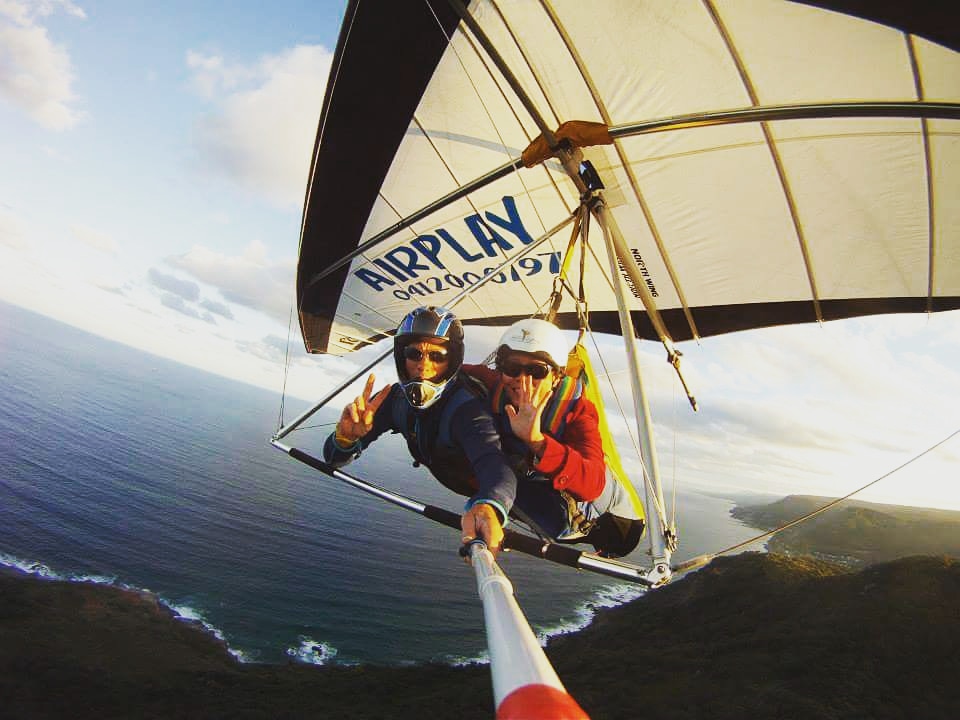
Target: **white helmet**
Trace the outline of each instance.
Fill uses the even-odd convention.
[[[562,370],[566,367],[570,346],[559,329],[550,322],[540,319],[526,319],[517,322],[510,326],[501,337],[498,347],[498,355],[506,349],[517,352],[529,353],[549,362],[558,370]]]

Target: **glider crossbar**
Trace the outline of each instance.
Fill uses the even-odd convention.
[[[647,121],[622,124],[609,128],[609,134],[614,139],[631,136],[691,128],[754,122],[765,122],[796,119],[818,119],[848,117],[868,117],[960,119],[960,103],[936,102],[859,102],[855,103],[833,103],[765,106],[675,116]]]
[[[567,546],[543,541],[529,535],[505,529],[503,546],[505,550],[512,550],[570,567],[584,570],[648,586],[656,585],[660,578],[657,572],[621,561],[605,558]],[[298,448],[287,446],[274,439],[272,445],[302,463],[328,476],[397,506],[416,513],[433,521],[459,531],[461,530],[460,515],[449,510],[421,502],[353,476]]]
[[[343,391],[347,386],[361,378],[370,370],[378,364],[394,351],[392,347],[348,378],[321,400],[285,426],[281,427],[272,438],[273,441],[281,439],[294,430]]]
[[[463,185],[456,190],[415,212],[375,235],[315,275],[311,280],[311,284],[315,283],[402,230],[451,204],[523,167],[522,159],[516,158],[476,179]]]

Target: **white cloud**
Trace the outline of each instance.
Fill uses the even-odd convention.
[[[0,15],[9,17],[19,24],[27,24],[36,16],[47,17],[55,13],[58,8],[70,15],[82,19],[86,19],[86,14],[83,9],[68,0],[0,0]]]
[[[218,315],[230,320],[234,320],[234,316],[230,308],[226,304],[204,298],[200,300],[199,305],[203,308],[211,313]]]
[[[150,268],[148,272],[148,277],[151,283],[156,287],[165,292],[176,296],[184,300],[195,302],[200,298],[200,289],[197,283],[160,272],[154,268]]]
[[[890,316],[738,333],[686,344],[683,371],[700,402],[700,412],[692,413],[659,347],[645,342],[641,354],[644,382],[654,418],[661,473],[667,493],[675,475],[682,487],[754,489],[773,492],[842,495],[886,474],[958,428],[960,420],[953,401],[960,395],[960,347],[955,343],[960,327],[960,312],[923,315]],[[957,506],[960,496],[953,487],[960,437],[870,488],[862,498],[922,505]],[[624,460],[633,468],[635,459],[626,429],[634,424],[621,419],[610,390],[606,388],[607,414]],[[626,373],[619,372],[613,377],[622,406],[631,414],[632,403]],[[605,338],[600,353],[615,372],[623,365],[618,353]],[[597,371],[600,364],[591,348]]]
[[[264,247],[257,242],[247,247],[242,256],[226,256],[201,246],[195,246],[187,254],[166,259],[170,265],[191,275],[198,280],[217,289],[226,300],[264,313],[286,325],[289,318],[293,295],[294,264],[292,260],[274,260],[269,258]]]
[[[83,243],[103,252],[111,254],[115,254],[118,249],[117,244],[112,237],[107,234],[84,225],[78,224],[71,225],[71,230],[75,237]]]
[[[321,46],[300,45],[277,55],[265,57],[254,67],[228,65],[221,57],[189,52],[186,63],[194,71],[193,84],[204,96],[215,100],[216,111],[202,120],[199,127],[199,141],[202,153],[215,169],[227,175],[249,190],[259,194],[281,207],[299,207],[303,200],[312,149],[323,98],[324,89],[332,54]]]
[[[195,90],[206,99],[215,100],[220,96],[235,90],[243,83],[257,82],[257,73],[255,69],[239,65],[228,65],[220,55],[205,55],[195,51],[187,51],[187,66],[193,71],[192,84]]]
[[[239,351],[252,355],[259,358],[282,364],[287,357],[287,348],[285,340],[276,336],[269,335],[257,341],[240,340],[236,341],[236,346]]]
[[[37,23],[38,19],[49,16],[59,8],[71,15],[83,19],[85,15],[82,9],[68,2],[19,2],[15,0],[1,0],[0,5],[0,95],[25,112],[43,127],[53,130],[65,130],[76,124],[83,114],[75,108],[76,98],[72,90],[73,72],[69,55],[65,48],[51,40],[45,27]]]

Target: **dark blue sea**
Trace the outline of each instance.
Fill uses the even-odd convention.
[[[244,661],[401,664],[426,661],[465,662],[486,656],[482,611],[471,569],[456,557],[459,534],[331,480],[270,447],[268,440],[276,427],[281,396],[131,349],[17,307],[0,303],[0,563],[44,576],[151,590],[183,617],[198,621],[225,640],[234,655]],[[543,638],[584,627],[599,609],[637,597],[638,587],[508,552],[500,560],[533,627]],[[734,500],[690,492],[678,498],[682,543],[678,560],[731,545],[755,534],[728,515]],[[457,511],[463,502],[412,465],[397,437],[380,440],[350,471],[398,491]],[[294,443],[317,448],[329,426],[299,433]],[[287,420],[304,408],[287,400]]]

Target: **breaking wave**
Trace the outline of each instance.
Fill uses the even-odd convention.
[[[295,647],[290,647],[285,650],[286,654],[299,662],[316,665],[326,665],[331,663],[338,653],[337,649],[327,643],[315,641],[311,638],[306,636],[299,636],[299,644]]]

